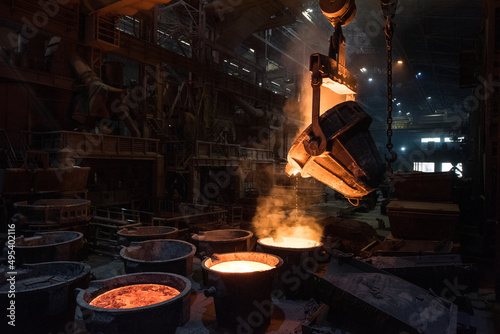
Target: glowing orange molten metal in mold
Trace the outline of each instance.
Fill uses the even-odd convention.
[[[131,285],[118,288],[108,291],[98,296],[91,301],[90,305],[103,308],[116,309],[123,309],[141,307],[154,304],[159,303],[172,298],[180,294],[180,292],[176,289],[165,285],[153,284],[138,284],[136,285]]]
[[[269,237],[268,238],[264,238],[260,240],[260,244],[261,243],[265,245],[278,247],[289,248],[307,248],[316,247],[320,245],[320,243],[316,241],[307,239],[290,237],[279,237],[275,238]]]
[[[275,267],[262,263],[253,261],[226,261],[228,262],[223,262],[210,267],[210,269],[221,272],[252,272],[269,270]]]

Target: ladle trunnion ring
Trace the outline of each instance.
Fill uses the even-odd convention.
[[[375,190],[383,178],[385,166],[368,129],[373,119],[355,102],[349,101],[337,105],[322,114],[319,118],[319,123],[327,141],[326,150],[319,155],[313,156],[308,153],[305,146],[314,135],[311,125],[304,130],[295,141],[288,153],[286,171],[287,175],[291,176],[300,173],[302,177],[312,177],[341,193],[348,199],[360,199]]]

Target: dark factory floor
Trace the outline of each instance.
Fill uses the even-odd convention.
[[[474,312],[471,322],[472,326],[478,328],[475,332],[471,330],[462,333],[491,334],[500,333],[500,306],[495,303],[494,287],[493,260],[473,256],[464,258],[464,262],[474,262],[478,265],[479,281],[479,291],[466,294],[466,298],[471,302]],[[189,277],[192,283],[190,319],[184,326],[178,328],[176,334],[193,334],[204,333],[225,334],[229,332],[217,328],[216,316],[212,297],[205,297],[200,262],[196,256],[193,265],[193,272]],[[291,300],[287,299],[275,305],[270,324],[265,333],[303,333],[301,325],[311,323],[311,309],[315,310],[318,305],[312,300]],[[118,255],[91,253],[86,261],[92,268],[92,272],[96,279],[102,279],[125,274],[123,263]],[[391,232],[387,229],[380,229],[380,218],[389,226],[388,217],[381,214],[380,200],[372,210],[353,211],[349,212],[348,218],[368,223],[381,235],[387,238]],[[312,215],[325,216],[335,216],[339,211],[350,211],[350,205],[346,202],[332,200],[315,205],[308,210]],[[324,327],[318,325],[315,330],[308,333],[359,333]],[[328,264],[318,266],[318,275],[325,271]]]

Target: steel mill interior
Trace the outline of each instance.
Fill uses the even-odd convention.
[[[330,334],[500,334],[500,0],[0,0],[0,329],[0,333],[39,334],[244,334],[259,333]]]

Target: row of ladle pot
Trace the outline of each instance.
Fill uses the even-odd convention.
[[[34,320],[28,321],[33,312],[40,315],[40,323],[59,322],[57,328],[71,324],[84,324],[86,331],[93,334],[175,333],[178,326],[184,326],[190,318],[190,303],[193,275],[193,260],[195,255],[201,259],[202,284],[205,296],[214,298],[217,327],[226,329],[230,332],[261,333],[270,325],[275,298],[303,298],[305,291],[302,277],[298,271],[310,259],[318,256],[323,244],[317,242],[307,243],[297,248],[274,243],[271,238],[257,240],[256,252],[252,251],[253,232],[237,229],[213,230],[192,235],[189,242],[177,239],[177,230],[172,227],[139,227],[132,229],[119,231],[119,240],[123,245],[120,252],[126,274],[102,280],[90,280],[90,267],[86,264],[74,261],[60,261],[57,257],[51,262],[25,265],[25,286],[18,289],[22,282],[16,284],[17,319],[23,323],[37,324]],[[0,279],[0,303],[8,307],[9,275],[5,273]],[[66,291],[55,300],[37,297],[33,303],[33,296],[44,295],[53,295],[52,290],[61,290],[60,284],[66,286]],[[23,333],[42,333],[40,326],[26,326]],[[58,276],[54,282],[49,282],[46,277],[51,277],[54,270],[68,273]],[[92,302],[100,296],[107,298],[101,305]],[[162,290],[166,286],[175,290],[175,294],[167,294]],[[136,303],[139,299],[146,300],[149,304]],[[30,310],[25,319],[21,313]],[[23,281],[23,276],[19,275],[15,279]],[[39,311],[51,309],[51,313]],[[77,293],[75,302],[74,294],[75,288]],[[22,304],[31,305],[27,309]],[[7,327],[5,333],[13,329]],[[258,267],[248,269],[249,265]],[[120,290],[113,296],[114,290]]]

